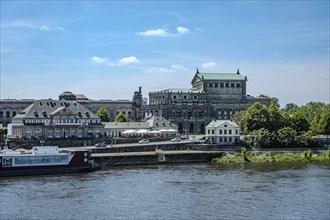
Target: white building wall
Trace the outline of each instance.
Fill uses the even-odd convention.
[[[224,145],[229,145],[238,143],[240,135],[240,129],[239,127],[235,127],[229,124],[225,123],[218,127],[207,127],[206,130],[206,135],[212,144],[213,143]]]

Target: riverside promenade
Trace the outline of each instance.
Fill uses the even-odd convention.
[[[185,140],[178,142],[172,142],[168,141],[158,142],[152,142],[144,144],[133,143],[129,144],[108,145],[104,147],[87,146],[85,147],[64,148],[62,149],[76,150],[87,149],[91,151],[91,158],[98,164],[102,166],[113,166],[136,165],[156,164],[175,163],[185,163],[206,162],[210,161],[214,158],[223,156],[225,153],[221,146],[213,146],[205,144],[200,144],[194,143],[190,140]],[[238,146],[232,148],[233,151],[235,149],[240,151],[240,147]]]
[[[205,144],[195,143],[190,140],[184,140],[179,142],[161,141],[163,142],[152,142],[144,144],[133,143],[127,144],[108,145],[103,147],[88,146],[84,147],[63,148],[61,149],[78,150],[87,149],[91,151],[91,157],[94,161],[94,162],[103,167],[110,166],[140,165],[157,164],[182,163],[210,162],[214,158],[222,157],[234,153],[241,153],[241,145],[230,146],[226,146],[211,144]],[[297,148],[284,149],[274,148],[273,149],[251,150],[247,150],[254,155],[259,155],[268,151],[280,152],[289,154],[293,152],[302,152],[307,149]],[[319,151],[324,152],[326,149],[312,149],[315,151]]]
[[[206,162],[210,161],[214,158],[222,156],[224,152],[218,151],[195,151],[187,150],[169,151],[155,150],[157,151],[139,152],[132,152],[110,153],[92,153],[91,157],[93,158],[95,162],[102,166],[112,166],[135,165],[159,164],[174,163],[185,163]]]

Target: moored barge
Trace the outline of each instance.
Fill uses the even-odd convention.
[[[32,150],[24,150],[22,149],[18,151],[3,150],[0,154],[0,177],[7,176],[35,175],[46,174],[74,173],[81,172],[86,172],[93,171],[96,167],[93,162],[90,158],[90,153],[88,150],[72,151],[62,151],[56,146],[37,146],[32,148]]]

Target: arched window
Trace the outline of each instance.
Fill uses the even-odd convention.
[[[25,138],[30,139],[32,137],[32,133],[31,129],[26,129],[24,133],[26,134],[24,134]]]
[[[15,117],[17,113],[15,112],[17,111],[13,111],[12,113],[12,117]]]
[[[3,118],[3,111],[0,111],[0,118]]]
[[[189,130],[190,134],[194,134],[194,124],[192,123],[190,123]]]
[[[203,122],[200,127],[200,130],[201,134],[205,134],[205,125]]]
[[[40,138],[42,134],[42,130],[40,128],[36,128],[34,132],[34,137],[39,138]]]
[[[10,112],[8,110],[6,113],[6,118],[10,118]]]
[[[184,134],[183,131],[183,125],[184,124],[180,123],[178,125],[178,132],[182,134]]]

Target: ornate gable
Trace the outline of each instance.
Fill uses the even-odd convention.
[[[51,113],[49,114],[53,117],[64,117],[62,116],[69,117],[75,117],[76,115],[77,114],[72,112],[72,111],[65,107],[60,107],[58,108],[54,111]]]
[[[199,73],[196,73],[193,78],[191,84],[194,84],[203,80],[201,78],[199,74]]]

